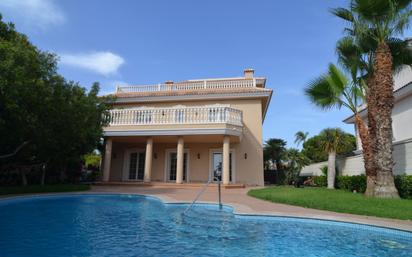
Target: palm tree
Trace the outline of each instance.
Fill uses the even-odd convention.
[[[298,131],[297,133],[296,131],[295,137],[295,141],[294,141],[297,146],[299,146],[299,145],[304,143],[305,142],[307,138],[309,133],[308,132]]]
[[[334,189],[334,185],[336,173],[336,153],[346,146],[347,142],[346,137],[346,133],[338,128],[327,128],[321,131],[320,135],[322,139],[321,143],[324,151],[328,153],[328,170],[327,175],[328,189]]]
[[[351,74],[352,82],[360,88],[362,93],[362,102],[365,103],[367,95],[367,82],[371,83],[367,76],[373,73],[373,66],[370,62],[373,45],[374,44],[367,40],[361,44],[357,44],[352,37],[345,37],[338,42],[337,46],[338,62]],[[365,193],[366,196],[373,196],[375,191],[376,179],[376,168],[371,142],[371,138],[376,138],[375,128],[372,126],[368,129],[365,123],[359,114],[359,111],[354,113],[356,127],[358,130],[362,145],[365,171],[367,178],[367,185]],[[398,52],[405,52],[406,48],[406,45],[393,45],[392,43],[395,55],[398,55]],[[373,125],[373,121],[369,123]],[[401,58],[397,58],[397,59],[401,60]]]
[[[357,78],[358,70],[353,63],[349,65],[349,61],[345,53],[339,53],[340,58],[346,58],[344,66],[351,72],[352,77],[352,81],[337,67],[333,64],[329,64],[328,72],[315,79],[309,83],[305,90],[305,93],[313,103],[322,109],[327,110],[333,108],[339,109],[343,106],[349,109],[355,115],[355,122],[358,129],[361,140],[364,156],[364,162],[365,172],[368,179],[367,188],[365,194],[368,195],[373,195],[374,189],[375,179],[368,132],[367,128],[358,111],[358,107],[359,103],[364,101],[365,95],[363,83],[363,80]]]
[[[367,102],[371,94],[368,93],[368,84],[373,83],[374,76],[373,75],[374,65],[373,61],[376,48],[376,44],[374,38],[365,38],[358,40],[353,36],[349,35],[338,41],[337,46],[338,61],[345,69],[351,75],[352,83],[356,83],[362,89],[364,95],[363,103]],[[376,135],[376,124],[372,116],[368,114],[368,121],[369,125],[368,128],[359,115],[355,115],[355,120],[362,143],[363,155],[365,162],[365,172],[367,176],[367,187],[364,195],[371,196],[375,195],[375,191],[377,172],[374,157],[374,147],[376,147],[376,143],[372,144],[371,139],[377,140]],[[412,53],[410,45],[410,40],[401,40],[394,38],[387,41],[391,52],[393,60],[392,71],[396,73],[401,70],[407,65],[412,65]],[[349,17],[351,14],[344,14],[347,10],[339,8],[332,11],[338,16]],[[376,113],[377,111],[373,111],[373,106],[368,107],[370,113]],[[348,32],[351,29],[347,28]]]
[[[376,179],[375,196],[389,198],[394,198],[399,197],[398,193],[395,187],[392,171],[393,166],[392,145],[392,121],[391,116],[394,103],[393,86],[393,69],[396,64],[393,57],[393,51],[390,47],[391,42],[401,42],[401,40],[396,38],[401,35],[409,25],[411,14],[412,16],[411,7],[412,0],[352,0],[348,9],[342,8],[337,8],[332,11],[335,15],[349,22],[350,26],[345,29],[349,37],[353,38],[356,44],[369,47],[370,49],[367,55],[367,61],[372,70],[369,70],[367,82],[368,86],[367,98],[368,110],[368,119],[369,135],[372,148],[373,158],[374,164],[376,168]]]
[[[297,182],[300,172],[304,166],[308,165],[311,161],[301,152],[297,149],[291,148],[286,150],[284,157],[285,161],[285,163],[286,161],[288,166],[286,176],[286,183],[289,184],[294,181]]]
[[[286,149],[286,141],[285,141],[281,139],[274,138],[270,138],[265,142],[263,150],[264,152],[264,156],[265,162],[270,161],[272,165],[276,165],[276,169],[278,170],[281,166],[281,161],[284,156]]]

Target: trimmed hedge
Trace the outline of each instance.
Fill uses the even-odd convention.
[[[313,179],[315,186],[322,187],[326,187],[327,185],[327,177],[325,176],[314,176]]]
[[[397,175],[399,176],[395,176],[395,184],[397,188],[401,198],[412,199],[412,175]]]
[[[355,190],[360,193],[364,193],[366,189],[366,175],[358,175],[356,176],[337,176],[335,182],[336,188],[344,190],[353,192]],[[398,175],[394,177],[395,181],[395,185],[398,190],[400,197],[407,199],[412,199],[412,175]],[[313,178],[315,186],[323,187],[327,187],[327,176],[315,176]]]
[[[364,193],[366,189],[366,176],[364,175],[359,175],[357,176],[337,176],[336,179],[336,187],[340,189],[349,191],[353,192],[354,191],[362,193]]]

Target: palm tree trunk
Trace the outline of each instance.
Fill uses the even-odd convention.
[[[375,124],[369,124],[370,127],[374,126],[375,138],[371,142],[374,146],[372,149],[373,153],[374,163],[376,166],[376,183],[374,195],[381,198],[399,198],[397,190],[395,186],[392,171],[393,168],[392,143],[393,134],[392,129],[392,110],[394,105],[392,63],[392,56],[389,48],[387,44],[385,42],[378,44],[374,66],[374,82],[369,89],[372,107],[371,109],[368,101],[368,112]]]
[[[328,184],[327,187],[329,189],[334,189],[335,178],[336,174],[336,170],[335,166],[336,162],[336,152],[329,152],[328,157],[328,162],[327,181]]]
[[[375,187],[376,181],[376,169],[374,168],[373,155],[372,150],[370,145],[370,141],[368,133],[368,130],[364,122],[360,116],[359,113],[355,113],[355,120],[358,130],[362,145],[363,153],[364,165],[365,169],[365,173],[367,177],[367,185],[365,193],[366,196],[373,196],[374,194]]]

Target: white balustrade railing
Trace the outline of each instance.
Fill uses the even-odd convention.
[[[115,93],[132,93],[147,92],[170,91],[178,91],[199,90],[222,89],[247,88],[251,88],[256,87],[256,79],[234,79],[230,80],[214,80],[192,81],[182,82],[170,84],[145,85],[129,86],[118,86]]]
[[[228,107],[223,107],[201,107],[157,108],[122,109],[114,109],[109,111],[107,118],[110,126],[129,125],[139,125],[188,124],[208,124],[225,123],[233,125],[242,126],[242,111]]]

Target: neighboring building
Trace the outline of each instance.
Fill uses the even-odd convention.
[[[223,184],[263,185],[262,125],[271,99],[272,90],[265,88],[266,79],[262,77],[254,77],[254,70],[246,69],[243,77],[214,79],[191,80],[175,83],[170,81],[155,85],[117,87],[114,109],[110,111],[108,126],[104,128],[105,144],[105,152],[103,162],[103,181],[108,182],[140,181],[149,182],[155,181],[180,183],[195,182],[204,182],[215,178],[216,172],[221,172]]]
[[[394,88],[395,104],[392,113],[393,141],[394,174],[405,174],[412,175],[412,69],[408,66],[403,69],[394,76]],[[357,141],[357,149],[354,153],[357,155],[346,158],[337,160],[337,166],[340,174],[345,175],[355,175],[364,174],[364,167],[361,142],[356,125],[355,126],[354,115],[344,120],[345,123],[350,124],[354,124]],[[321,162],[307,166],[302,170],[301,175],[321,175],[320,167],[327,165],[327,162]],[[360,106],[360,114],[364,121],[367,121],[367,106]]]

